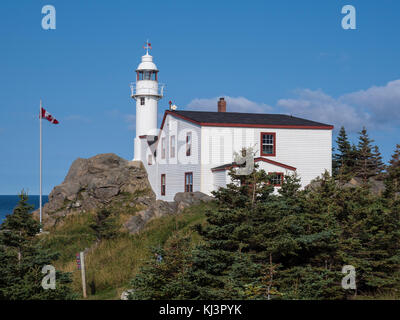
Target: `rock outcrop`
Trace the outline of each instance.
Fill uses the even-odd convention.
[[[132,207],[137,204],[148,205],[152,205],[155,201],[155,196],[148,181],[146,171],[140,162],[134,162],[123,159],[114,154],[110,153],[97,155],[88,159],[79,158],[73,162],[65,179],[61,185],[55,187],[51,192],[49,196],[49,202],[44,205],[43,210],[43,222],[46,227],[53,226],[62,220],[62,218],[70,214],[89,211],[110,205],[116,202],[123,200]],[[34,216],[38,216],[38,211],[34,211]]]
[[[69,215],[87,212],[105,207],[116,213],[122,213],[131,215],[123,225],[132,234],[139,231],[152,219],[171,214],[176,214],[181,212],[190,205],[214,199],[200,192],[186,193],[177,193],[173,202],[168,202],[157,200],[148,180],[147,173],[141,162],[129,161],[121,158],[113,153],[97,155],[88,159],[79,158],[73,162],[63,183],[53,189],[49,196],[49,201],[43,206],[43,223],[45,228],[56,226],[63,223],[63,218]],[[39,213],[37,209],[33,214],[38,219]]]

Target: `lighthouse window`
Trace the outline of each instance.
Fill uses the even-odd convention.
[[[140,105],[145,105],[145,99],[146,98],[142,97],[140,99]]]
[[[165,144],[166,140],[165,142],[166,138],[164,136],[161,141],[161,155],[162,159],[165,159],[166,155],[166,146]]]
[[[166,176],[165,174],[161,174],[161,195],[164,196],[165,196],[166,190]]]
[[[192,141],[192,133],[190,132],[188,132],[186,136],[186,156],[190,156],[191,155]]]
[[[170,158],[174,158],[175,156],[175,135],[172,135],[170,138],[171,142],[170,140]]]
[[[193,174],[192,172],[189,172],[185,173],[185,192],[193,192]]]

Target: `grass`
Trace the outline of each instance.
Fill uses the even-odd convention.
[[[88,299],[119,299],[122,292],[128,288],[131,280],[139,270],[141,265],[150,257],[151,247],[162,246],[174,232],[188,232],[193,225],[200,223],[205,223],[205,210],[215,204],[211,203],[204,203],[185,209],[182,214],[166,216],[150,221],[140,233],[132,235],[122,231],[116,239],[104,240],[97,243],[94,232],[89,226],[94,218],[94,213],[86,213],[67,217],[63,225],[43,237],[46,246],[52,250],[61,253],[60,257],[54,264],[57,269],[72,273],[74,291],[81,294],[81,284],[80,273],[77,269],[75,257],[76,253],[87,248],[91,248],[85,257]],[[192,237],[194,242],[198,242],[200,237],[193,232]],[[120,223],[127,218],[129,214],[121,214]],[[129,212],[130,217],[134,213]]]

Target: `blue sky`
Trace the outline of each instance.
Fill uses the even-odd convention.
[[[396,143],[400,143],[400,40],[400,2],[395,0],[347,1],[282,0],[278,1],[128,1],[1,0],[0,8],[0,194],[14,194],[25,188],[32,194],[38,194],[38,167],[39,163],[38,118],[39,98],[43,99],[44,105],[61,123],[56,126],[44,121],[44,194],[49,193],[54,186],[62,182],[71,163],[78,157],[89,157],[100,153],[113,152],[127,159],[133,158],[134,119],[135,105],[130,97],[129,83],[135,79],[134,71],[143,53],[142,45],[147,38],[153,45],[152,54],[160,71],[159,80],[167,85],[166,97],[159,104],[160,116],[172,99],[181,109],[215,110],[217,97],[228,96],[228,111],[289,113],[347,128],[353,141],[364,124],[383,152],[385,160],[389,159]],[[341,8],[348,3],[356,7],[357,13],[357,30],[344,30],[341,26]],[[41,29],[42,7],[48,4],[56,6],[56,30]]]

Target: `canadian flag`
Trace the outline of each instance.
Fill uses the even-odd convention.
[[[40,117],[41,119],[44,118],[48,120],[49,121],[54,124],[58,124],[59,123],[58,120],[57,120],[48,112],[43,108],[41,108],[41,113]]]

